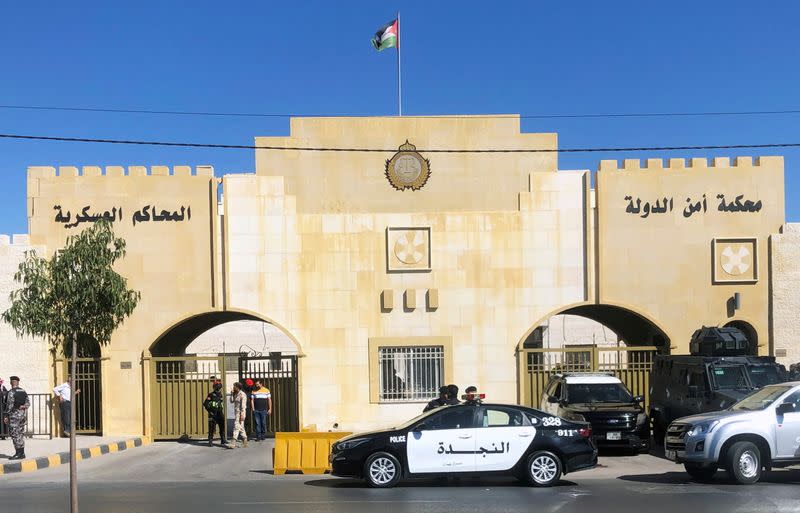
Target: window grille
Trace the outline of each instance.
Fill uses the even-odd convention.
[[[379,347],[378,354],[379,378],[379,402],[417,402],[428,401],[437,397],[439,387],[444,384],[444,346],[410,346],[408,347]]]

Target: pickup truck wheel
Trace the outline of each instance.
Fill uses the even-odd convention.
[[[751,484],[755,483],[760,479],[762,472],[762,462],[759,448],[751,442],[743,441],[735,443],[728,449],[726,467],[727,471],[738,484]]]
[[[717,471],[717,466],[715,465],[708,466],[694,463],[685,463],[684,466],[686,471],[695,481],[702,482],[710,482]]]

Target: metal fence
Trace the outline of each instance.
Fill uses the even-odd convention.
[[[26,429],[26,437],[38,436],[47,436],[52,438],[52,405],[51,394],[28,394],[30,405],[28,411]],[[9,431],[9,426],[0,421],[0,437],[4,438],[10,436]],[[5,400],[1,405],[3,413],[5,413]]]
[[[523,369],[521,397],[523,404],[539,408],[542,393],[551,376],[556,373],[607,372],[615,375],[625,384],[634,395],[644,395],[645,405],[649,407],[649,378],[653,360],[658,348],[651,346],[608,347],[586,346],[569,346],[564,348],[544,349],[526,349],[521,351]]]

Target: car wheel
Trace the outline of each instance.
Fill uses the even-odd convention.
[[[378,452],[370,456],[366,461],[364,469],[364,477],[369,486],[379,488],[386,488],[395,486],[400,481],[402,473],[401,465],[397,458],[390,454],[385,452]]]
[[[718,469],[716,465],[706,466],[706,465],[691,463],[685,463],[684,466],[687,473],[695,480],[699,482],[707,482],[712,480]]]
[[[760,479],[762,471],[762,462],[759,448],[753,442],[741,441],[733,444],[729,449],[727,453],[727,461],[726,468],[728,472],[738,484],[751,484],[755,483]]]
[[[527,476],[528,480],[532,485],[542,487],[551,486],[556,483],[560,479],[562,472],[562,465],[559,457],[550,452],[545,451],[541,451],[530,455],[527,461]]]

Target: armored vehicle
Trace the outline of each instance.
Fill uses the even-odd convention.
[[[693,335],[691,346],[694,355],[659,355],[655,357],[651,373],[650,388],[650,415],[652,420],[654,441],[659,445],[663,443],[667,427],[674,420],[681,417],[726,409],[752,392],[767,385],[786,382],[789,378],[784,366],[777,364],[773,356],[746,356],[747,346],[740,341],[745,337],[735,328],[704,328]]]

